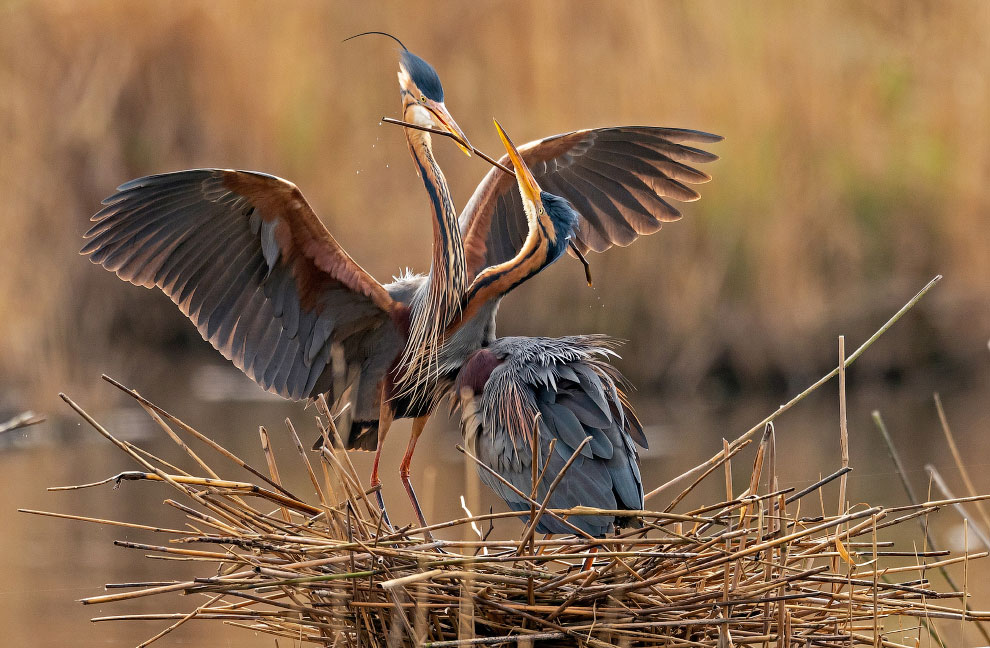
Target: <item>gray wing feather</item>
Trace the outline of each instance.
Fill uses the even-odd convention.
[[[558,438],[562,442],[557,444],[557,450],[566,459],[576,450],[588,435],[576,416],[566,405],[549,402],[539,402],[539,409],[542,414],[541,433]],[[581,454],[589,458],[593,456],[590,445],[586,445],[581,449]]]
[[[360,363],[368,348],[359,344],[364,332],[380,329],[374,353],[397,353],[402,344],[386,313],[373,298],[313,264],[305,269],[307,286],[318,285],[304,306],[300,285],[300,259],[286,259],[277,238],[282,216],[261,213],[265,205],[226,186],[225,179],[234,176],[286,193],[298,191],[287,182],[259,173],[201,169],[140,178],[123,184],[95,216],[82,253],[128,282],[148,287],[157,286],[173,300],[209,342],[263,388],[294,400],[314,396],[329,385],[330,345],[342,344],[346,363]],[[329,262],[344,265],[340,255]],[[361,276],[368,286],[374,280]]]
[[[712,143],[722,140],[719,136],[692,130],[631,126],[591,129],[557,135],[529,143],[518,148],[543,189],[567,198],[582,216],[573,241],[581,251],[603,251],[614,245],[627,246],[640,236],[657,232],[663,222],[679,219],[681,213],[667,200],[694,201],[700,195],[687,185],[707,182],[711,177],[689,165],[714,161],[717,156],[684,143]],[[498,169],[492,169],[478,187],[460,216],[460,224],[471,271],[507,261],[521,248],[528,231],[520,197],[509,177]]]

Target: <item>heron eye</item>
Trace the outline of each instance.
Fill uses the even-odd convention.
[[[420,97],[420,102],[425,104],[427,100],[427,99],[424,94],[423,96]]]

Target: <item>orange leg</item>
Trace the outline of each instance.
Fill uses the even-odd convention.
[[[405,454],[400,465],[400,478],[410,499],[419,522],[422,527],[428,526],[410,480],[410,466],[412,458],[418,439],[422,433],[429,418],[429,414],[413,419],[412,430]],[[433,542],[432,534],[428,531],[425,531],[424,535],[427,541]]]
[[[381,489],[381,481],[379,475],[379,466],[381,455],[386,437],[394,417],[394,410],[387,399],[383,397],[380,408],[377,445],[370,482],[372,488],[377,488],[376,497],[383,516],[383,521],[387,526],[391,526],[385,507],[383,495]]]
[[[586,571],[592,568],[595,556],[598,550],[598,546],[594,546],[588,549],[588,555],[582,567],[582,571]]]

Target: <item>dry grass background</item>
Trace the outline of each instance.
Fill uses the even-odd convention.
[[[341,44],[341,38],[366,29],[389,29],[436,66],[446,86],[448,107],[477,147],[498,151],[490,119],[496,114],[518,142],[585,126],[639,123],[699,128],[726,136],[701,202],[686,207],[686,219],[631,247],[592,258],[598,291],[584,289],[576,263],[563,261],[502,306],[501,333],[555,334],[599,331],[630,339],[624,370],[642,386],[693,389],[715,375],[745,382],[767,378],[799,380],[829,365],[837,331],[859,340],[936,271],[947,279],[915,318],[863,361],[862,376],[932,363],[965,368],[984,347],[990,322],[990,190],[990,4],[982,2],[589,2],[359,3],[134,2],[90,1],[0,3],[0,217],[4,238],[4,268],[0,275],[0,372],[6,384],[0,406],[44,408],[58,388],[84,395],[99,370],[128,379],[165,348],[202,348],[195,332],[163,296],[125,285],[76,256],[88,216],[118,183],[138,175],[198,166],[228,166],[269,171],[297,182],[342,244],[381,280],[405,266],[427,269],[429,239],[427,204],[398,129],[377,124],[380,116],[397,114],[394,46],[369,38]],[[463,205],[486,166],[442,143],[440,155],[458,205]]]

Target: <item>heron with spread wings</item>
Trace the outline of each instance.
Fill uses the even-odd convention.
[[[332,403],[347,389],[354,410],[352,435],[370,434],[378,450],[370,483],[377,487],[380,451],[390,423],[396,417],[417,417],[436,408],[436,404],[397,396],[403,392],[401,365],[452,319],[468,282],[461,239],[447,235],[458,230],[457,217],[445,179],[435,159],[429,133],[407,127],[406,136],[412,158],[423,181],[433,213],[433,258],[429,275],[408,275],[382,286],[341,248],[295,185],[285,180],[258,172],[221,169],[199,169],[142,177],[121,185],[95,216],[81,253],[124,280],[146,287],[158,286],[192,320],[203,337],[263,388],[292,400],[311,399],[325,393]],[[446,132],[470,155],[471,145],[445,106],[443,88],[433,66],[403,47],[398,76],[405,121]]]

